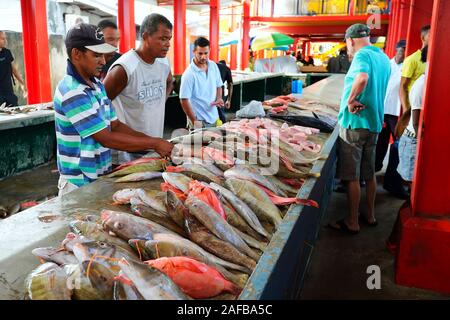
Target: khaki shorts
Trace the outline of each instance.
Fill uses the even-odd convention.
[[[352,129],[340,128],[339,132],[338,145],[337,179],[338,178],[344,181],[352,181],[359,180],[361,178],[366,181],[374,178],[375,174],[375,161],[376,147],[378,135],[377,133],[373,133],[366,129]]]

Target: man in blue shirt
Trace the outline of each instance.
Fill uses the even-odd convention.
[[[217,108],[224,106],[222,95],[222,87],[223,83],[221,79],[220,72],[216,63],[209,60],[210,43],[206,38],[200,37],[194,42],[194,58],[190,65],[183,74],[181,79],[180,94],[181,105],[187,117],[188,123],[188,127],[192,129],[196,128],[216,126],[219,120],[219,116]]]
[[[345,78],[344,86],[338,118],[340,126],[338,150],[338,160],[337,177],[347,183],[350,212],[348,217],[330,225],[334,228],[354,235],[359,232],[358,216],[360,197],[360,177],[366,181],[367,211],[367,216],[362,218],[368,224],[374,227],[377,223],[374,211],[374,206],[376,190],[375,169],[375,153],[378,134],[382,128],[384,113],[384,101],[388,82],[390,75],[390,63],[388,57],[378,48],[371,45],[369,36],[370,30],[365,24],[355,24],[348,28],[345,35],[347,47],[350,54],[355,54],[351,66]]]

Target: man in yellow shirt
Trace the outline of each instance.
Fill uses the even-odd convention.
[[[421,75],[425,73],[426,64],[421,61],[421,52],[424,47],[428,45],[430,30],[430,26],[429,25],[422,27],[421,32],[422,48],[409,56],[405,59],[403,64],[401,77],[400,90],[400,98],[402,107],[402,111],[405,113],[410,108],[409,97],[408,99],[409,93],[414,83]]]

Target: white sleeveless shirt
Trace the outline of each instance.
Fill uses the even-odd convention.
[[[111,66],[110,70],[117,65],[122,66],[126,72],[128,81],[126,86],[123,90],[112,102],[116,113],[119,120],[135,130],[150,136],[162,138],[164,129],[164,122],[166,95],[166,83],[171,67],[157,58],[153,64],[149,64],[142,60],[133,48],[123,55]],[[119,152],[119,164],[133,159],[133,157],[126,156],[126,153]]]

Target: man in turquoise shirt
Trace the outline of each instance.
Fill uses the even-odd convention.
[[[330,225],[334,228],[354,235],[359,232],[358,216],[360,197],[360,177],[366,181],[367,209],[367,216],[362,218],[368,224],[374,227],[377,223],[374,212],[374,206],[376,190],[375,169],[375,153],[378,134],[382,128],[384,113],[384,101],[388,82],[390,75],[390,65],[389,58],[378,48],[371,45],[369,36],[370,30],[365,24],[355,24],[348,28],[345,35],[347,48],[354,57],[350,68],[345,78],[344,86],[338,118],[340,126],[338,150],[338,178],[347,183],[348,194],[348,200],[350,207],[350,213],[348,217]]]

